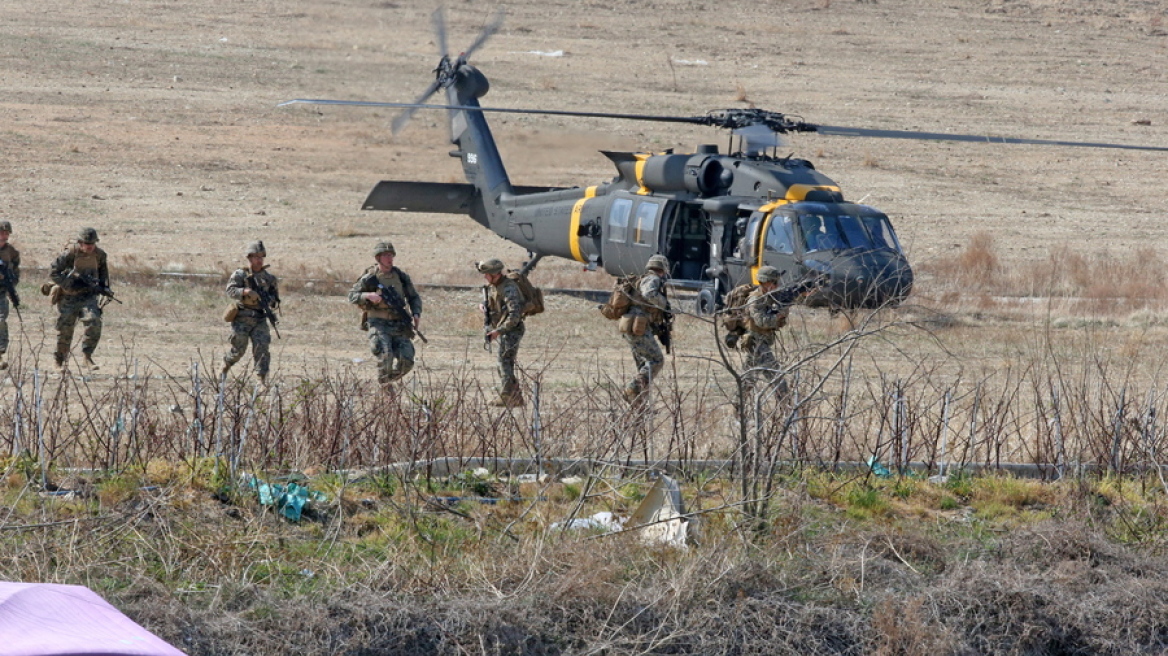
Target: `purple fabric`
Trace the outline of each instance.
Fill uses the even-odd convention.
[[[81,586],[32,583],[0,582],[0,654],[7,656],[185,656],[182,652],[139,626],[88,588]]]

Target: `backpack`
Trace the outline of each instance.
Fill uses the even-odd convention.
[[[538,314],[543,313],[545,308],[542,290],[534,286],[530,281],[526,275],[517,271],[508,271],[506,276],[517,284],[524,302],[523,311],[523,316],[526,317]]]
[[[724,306],[721,312],[721,324],[724,330],[729,334],[743,335],[748,330],[746,306],[750,296],[757,286],[751,283],[747,283],[734,288],[724,298]]]
[[[599,307],[602,314],[607,320],[618,320],[625,315],[634,303],[643,303],[639,290],[640,275],[635,274],[619,278],[614,282],[614,287],[607,302]]]

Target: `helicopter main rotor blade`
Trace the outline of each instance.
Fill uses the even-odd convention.
[[[915,131],[885,130],[819,125],[793,121],[781,123],[788,118],[776,113],[760,112],[766,116],[779,118],[778,129],[771,123],[767,126],[774,132],[807,131],[829,136],[836,136],[1006,144],[1063,146],[1168,152],[1168,147],[1147,146],[1098,142],[1084,142],[961,134],[938,133]],[[499,113],[600,118],[727,127],[736,127],[749,120],[749,116],[728,124],[718,115],[730,110],[693,117],[558,110],[479,107],[437,104],[331,100],[325,99],[294,99],[279,104],[279,106],[298,104],[407,108],[410,114],[420,109],[477,111]]]
[[[279,103],[278,106],[301,104],[371,107],[406,108],[416,111],[420,109],[441,110],[456,110],[519,114],[603,118],[708,125],[707,117],[687,117],[576,111],[564,110],[548,110],[484,107],[438,104],[335,100],[325,99],[294,99]]]
[[[832,136],[862,137],[895,139],[926,140],[1004,144],[1045,145],[1154,151],[1168,152],[1168,147],[1160,147],[1110,143],[1069,141],[1005,137],[982,135],[955,134],[891,130],[884,130],[815,125],[813,131],[820,134]]]

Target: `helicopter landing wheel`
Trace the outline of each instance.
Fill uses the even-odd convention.
[[[714,290],[710,288],[704,288],[699,293],[696,302],[696,311],[699,316],[711,316],[717,311],[717,298]]]

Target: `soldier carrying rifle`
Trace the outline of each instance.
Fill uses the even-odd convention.
[[[267,386],[271,362],[270,349],[271,337],[269,325],[278,332],[278,319],[274,313],[280,303],[277,278],[268,271],[269,265],[265,265],[266,250],[262,240],[250,243],[246,252],[248,267],[237,269],[230,278],[225,292],[235,302],[224,318],[231,323],[230,350],[224,357],[224,362],[220,375],[226,376],[231,367],[242,358],[250,341],[255,367],[255,374],[261,385]]]
[[[420,318],[422,311],[422,302],[408,274],[393,265],[396,252],[391,242],[384,241],[377,244],[372,252],[377,264],[368,269],[349,291],[348,300],[365,311],[366,319],[362,326],[368,329],[371,351],[378,360],[378,381],[387,391],[391,383],[405,376],[414,366],[415,350],[412,341],[415,334],[426,341],[420,330]]]
[[[49,278],[60,290],[61,296],[58,303],[59,314],[56,326],[58,334],[57,344],[54,359],[58,368],[64,368],[71,346],[75,325],[79,319],[85,328],[81,344],[84,366],[91,370],[98,369],[92,358],[102,334],[102,312],[101,297],[111,298],[106,252],[96,246],[98,239],[97,231],[93,228],[82,228],[75,243],[53,261]]]
[[[502,385],[499,398],[492,405],[504,407],[520,407],[525,404],[515,371],[517,355],[521,341],[525,333],[525,300],[517,282],[505,275],[503,262],[495,257],[475,264],[477,271],[483,275],[487,284],[484,288],[484,298],[483,303],[485,339],[487,345],[496,340],[498,344],[498,369]]]
[[[8,241],[12,231],[11,221],[3,220],[0,224],[0,282],[3,286],[3,291],[0,291],[0,370],[8,369],[8,364],[5,355],[9,347],[9,338],[8,319],[11,300],[11,308],[16,310],[19,315],[20,299],[16,289],[20,274],[20,252]]]

